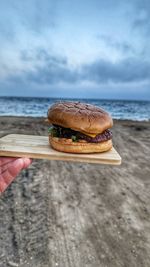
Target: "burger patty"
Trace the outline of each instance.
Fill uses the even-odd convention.
[[[112,139],[112,132],[108,129],[103,132],[104,133],[98,134],[94,137],[91,137],[84,134],[80,132],[76,131],[73,130],[69,128],[65,128],[57,125],[53,125],[50,129],[49,133],[50,132],[52,136],[62,138],[67,138],[71,139],[76,142],[76,141],[80,140],[84,140],[91,143],[97,143],[105,141]]]

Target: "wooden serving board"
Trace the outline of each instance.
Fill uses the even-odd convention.
[[[0,156],[19,157],[27,157],[40,159],[59,160],[69,161],[82,162],[92,163],[107,164],[120,165],[121,163],[121,158],[117,151],[113,148],[110,151],[101,153],[83,154],[76,154],[59,152],[51,148],[49,144],[48,137],[49,136],[40,136],[28,135],[14,134],[10,134],[0,139]]]

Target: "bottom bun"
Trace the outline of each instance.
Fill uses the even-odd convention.
[[[104,152],[110,150],[112,147],[112,140],[108,140],[103,142],[97,143],[91,143],[84,141],[73,142],[72,139],[62,138],[60,138],[49,136],[49,142],[53,149],[63,152],[72,153],[95,153]]]

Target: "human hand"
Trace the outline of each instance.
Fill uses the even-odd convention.
[[[23,169],[27,168],[31,163],[31,159],[25,158],[14,158],[4,157],[0,157],[0,193],[4,192],[9,185],[15,178],[20,172]]]

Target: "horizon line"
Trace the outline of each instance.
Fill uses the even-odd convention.
[[[53,96],[23,96],[15,95],[17,96],[12,95],[8,96],[9,95],[0,95],[0,98],[38,98],[49,99],[47,98],[56,99],[62,99],[67,100],[71,99],[78,100],[93,100],[110,101],[143,101],[150,102],[150,99],[143,99],[129,98],[131,99],[125,98],[99,98],[83,97],[61,97],[55,96],[57,97]]]

